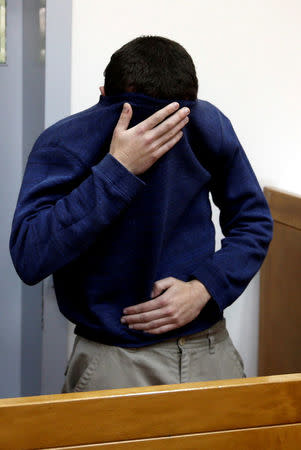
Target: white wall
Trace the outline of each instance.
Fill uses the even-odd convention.
[[[103,72],[112,53],[119,47],[133,38],[143,34],[162,35],[180,42],[191,55],[196,65],[199,81],[199,98],[211,101],[230,118],[262,186],[270,185],[301,194],[301,176],[299,178],[301,130],[300,124],[301,100],[300,81],[301,77],[300,44],[300,29],[301,5],[298,0],[277,1],[273,0],[221,0],[214,2],[207,0],[191,0],[187,2],[180,0],[154,0],[150,2],[135,0],[104,2],[97,0],[73,0],[71,113],[73,113],[90,106],[98,101],[98,86],[103,83]],[[259,281],[257,276],[240,299],[225,311],[229,331],[244,359],[248,377],[257,375],[257,339],[258,331]],[[69,352],[74,337],[70,333]]]

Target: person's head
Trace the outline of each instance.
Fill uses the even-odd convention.
[[[124,45],[112,55],[109,63],[104,71],[105,83],[101,89],[102,95],[117,95],[126,92],[135,92],[144,94],[152,97],[164,99],[171,99],[194,100],[197,98],[198,84],[195,68],[192,58],[184,48],[176,42],[166,38],[158,36],[141,36],[131,41]]]

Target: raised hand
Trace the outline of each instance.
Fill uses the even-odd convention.
[[[123,109],[117,124],[114,130],[109,152],[122,164],[135,175],[139,175],[151,167],[158,159],[175,145],[181,138],[183,134],[182,129],[189,121],[188,115],[191,111],[186,107],[179,109],[179,104],[175,102],[166,106],[132,128],[128,129],[129,124],[133,113],[131,105],[127,103],[123,104]]]

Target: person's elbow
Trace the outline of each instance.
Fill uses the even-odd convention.
[[[274,221],[270,213],[268,213],[266,221],[266,232],[268,244],[272,241],[274,230]]]
[[[267,254],[270,244],[273,238],[274,226],[274,222],[272,217],[270,213],[267,213],[264,217],[261,222],[261,239],[260,239],[262,247],[264,250],[265,255],[264,256]]]
[[[24,272],[17,271],[18,274],[20,278],[25,284],[29,286],[33,286],[37,284],[43,280],[43,278],[36,276],[33,274],[29,272]]]
[[[14,249],[10,249],[10,252],[14,268],[19,277],[26,285],[33,286],[37,284],[44,279],[40,276],[42,275],[36,271],[32,262],[33,261],[27,261],[23,258],[19,256],[17,252],[14,251]]]
[[[12,233],[10,238],[9,245],[9,250],[12,262],[16,272],[21,280],[27,285],[32,286],[37,284],[46,277],[41,273],[37,256],[33,252],[27,244],[26,240],[21,238],[19,235],[16,239],[14,233]]]

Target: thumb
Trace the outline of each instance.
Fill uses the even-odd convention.
[[[120,130],[125,130],[128,128],[130,121],[132,117],[132,113],[133,113],[131,105],[128,103],[124,103],[122,111],[115,129]]]
[[[161,294],[174,284],[175,280],[171,277],[169,277],[156,281],[153,285],[153,287],[151,293],[151,298],[154,298],[160,295]]]

